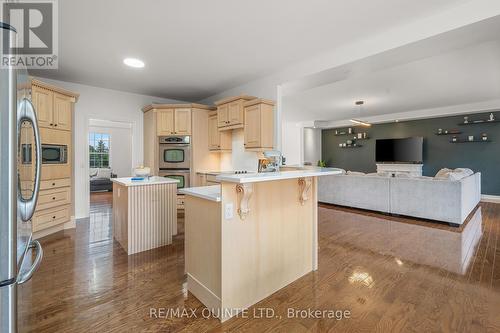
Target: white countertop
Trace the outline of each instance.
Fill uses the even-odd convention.
[[[111,178],[110,180],[121,185],[128,186],[140,186],[160,184],[175,184],[179,182],[179,180],[164,177],[154,176],[153,176],[148,179],[146,176],[144,180],[132,180],[132,177],[116,178]]]
[[[227,174],[221,174],[216,177],[216,180],[223,182],[242,183],[248,183],[270,181],[290,179],[308,177],[315,177],[339,174],[343,173],[341,169],[333,168],[308,167],[304,169],[298,170],[290,170],[277,172],[261,173],[237,174],[225,175]]]
[[[193,187],[181,189],[180,188],[179,193],[193,196],[212,201],[219,202],[221,201],[221,189],[220,185],[213,185],[211,186]]]

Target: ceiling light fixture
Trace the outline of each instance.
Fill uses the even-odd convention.
[[[142,68],[145,66],[144,62],[138,59],[134,58],[125,58],[123,61],[124,64],[130,67],[137,68]]]
[[[371,125],[370,123],[357,119],[350,119],[351,122],[355,124],[367,127],[370,127]],[[362,110],[363,104],[364,106],[364,101],[356,101],[355,104],[357,106],[359,106],[359,114],[361,117]]]

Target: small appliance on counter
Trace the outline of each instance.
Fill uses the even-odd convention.
[[[259,159],[258,171],[259,173],[266,172],[279,172],[280,167],[282,160],[282,154],[281,152],[276,150],[271,150],[273,151],[267,151],[263,152],[264,158]]]
[[[151,171],[149,167],[145,167],[141,165],[141,166],[134,168],[133,173],[135,177],[148,177],[151,175]]]

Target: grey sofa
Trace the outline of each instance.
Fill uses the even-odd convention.
[[[90,192],[108,191],[112,191],[113,186],[112,185],[111,178],[115,178],[118,176],[112,172],[111,169],[105,168],[96,168],[94,169],[90,169]]]
[[[481,173],[474,174],[457,181],[421,177],[411,178],[395,178],[376,175],[337,175],[320,177],[318,187],[318,198],[320,202],[371,210],[445,222],[455,225],[462,224],[481,200]]]

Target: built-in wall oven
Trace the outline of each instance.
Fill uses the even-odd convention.
[[[177,183],[177,189],[190,187],[190,170],[164,170],[160,169],[159,174],[160,177],[165,177],[173,179],[179,180],[179,183]]]
[[[159,138],[159,155],[159,176],[166,177],[178,180],[177,189],[190,187],[191,148],[190,143],[190,136],[167,136]]]
[[[190,170],[190,136],[170,136],[166,137],[159,137],[159,166],[160,170],[165,169],[179,169]]]

